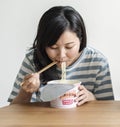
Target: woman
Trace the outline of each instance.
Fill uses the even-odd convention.
[[[77,94],[77,105],[79,106],[89,101],[98,100],[113,100],[114,98],[110,75],[109,66],[106,57],[96,49],[87,46],[86,31],[85,27],[84,22],[80,14],[73,8],[69,6],[57,6],[51,8],[43,14],[40,20],[38,27],[37,34],[33,46],[30,51],[26,55],[24,59],[19,72],[17,76],[14,84],[13,89],[8,100],[11,104],[16,103],[20,103],[35,102],[39,100],[40,91],[41,87],[44,87],[48,81],[57,79],[61,79],[61,63],[66,61],[67,69],[66,67],[67,75],[66,79],[71,79],[80,80],[82,83],[79,88],[79,92]],[[39,75],[37,72],[38,71],[53,61],[57,61],[57,64]],[[22,86],[20,86],[22,81],[24,82]]]

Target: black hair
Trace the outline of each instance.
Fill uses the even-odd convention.
[[[34,63],[36,67],[36,70],[39,70],[50,63],[51,62],[52,62],[48,57],[46,53],[45,48],[50,46],[54,45],[65,30],[69,30],[76,33],[77,36],[80,40],[80,47],[79,51],[82,51],[86,46],[86,31],[85,27],[84,22],[81,16],[73,7],[69,6],[55,6],[46,11],[41,18],[38,26],[37,33],[37,34],[34,41],[32,49],[33,47],[34,51]],[[50,71],[55,71],[55,67],[51,67],[53,68],[49,69],[46,71],[41,75],[43,79],[51,80],[55,77],[55,79],[57,78],[55,73]],[[54,76],[51,77],[51,75],[55,74],[55,76]]]

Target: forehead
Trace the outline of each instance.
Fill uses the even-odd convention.
[[[59,44],[63,44],[75,42],[79,42],[79,38],[77,37],[76,33],[68,30],[66,30],[60,37],[57,41],[56,44],[58,45]]]

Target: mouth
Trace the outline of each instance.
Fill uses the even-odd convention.
[[[58,61],[56,65],[60,68],[62,67],[62,63],[65,62],[66,62],[66,66],[67,66],[67,62],[65,61]]]

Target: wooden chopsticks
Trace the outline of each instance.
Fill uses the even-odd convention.
[[[57,63],[56,61],[55,61],[51,63],[36,73],[40,74],[51,67]],[[23,82],[19,85],[21,86],[25,83]]]
[[[38,73],[40,74],[51,67],[57,63],[56,61],[55,61],[51,63],[36,73]]]

